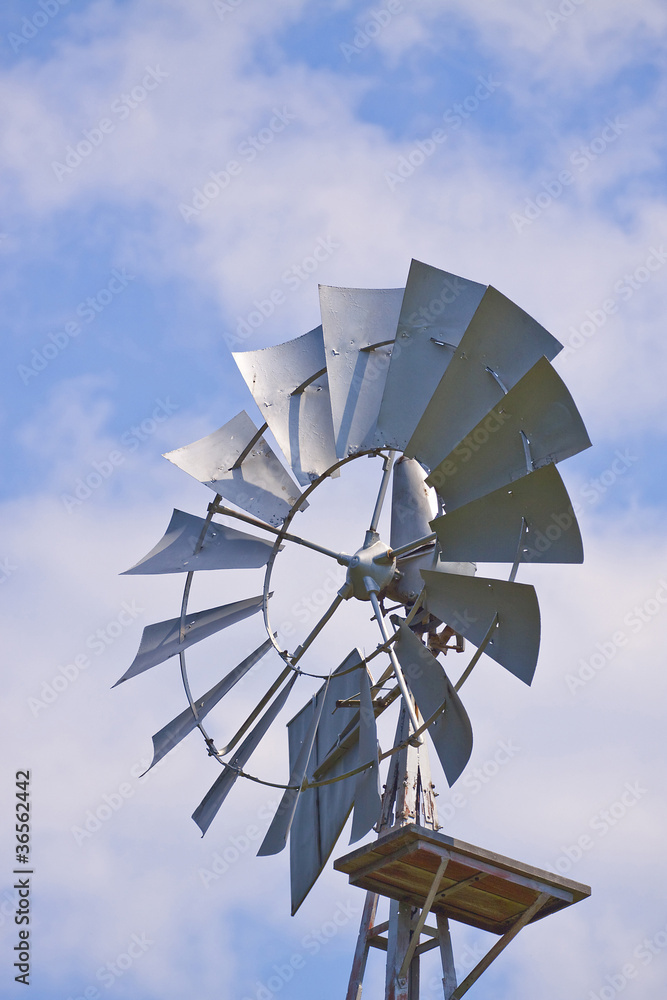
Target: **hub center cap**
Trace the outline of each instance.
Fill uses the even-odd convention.
[[[396,570],[396,560],[378,562],[374,561],[379,557],[385,556],[390,547],[378,539],[371,544],[358,550],[350,560],[346,578],[347,589],[352,591],[348,595],[364,601],[370,600],[370,592],[380,593],[387,587],[393,578]]]

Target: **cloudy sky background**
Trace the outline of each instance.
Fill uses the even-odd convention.
[[[595,447],[560,466],[585,535],[585,566],[522,569],[519,579],[537,585],[544,623],[540,664],[530,691],[485,657],[464,690],[477,741],[457,809],[442,775],[436,778],[445,833],[593,885],[592,899],[525,930],[469,994],[481,998],[654,998],[667,983],[664,835],[664,655],[667,615],[665,516],[666,229],[664,131],[666,9],[658,0],[589,0],[360,3],[254,0],[6,3],[0,15],[3,140],[0,228],[4,330],[0,571],[5,661],[2,723],[3,796],[0,996],[23,995],[13,980],[13,786],[15,770],[30,768],[33,805],[33,991],[45,1000],[85,997],[229,1000],[344,996],[364,895],[328,869],[294,919],[289,917],[288,858],[255,859],[274,797],[260,786],[238,786],[204,840],[189,816],[218,773],[194,735],[143,781],[153,734],[185,706],[174,660],[110,692],[134,656],[144,625],[178,614],[182,579],[118,577],[159,539],[174,506],[202,515],[211,494],[159,456],[209,432],[252,403],[228,350],[267,346],[301,334],[319,323],[317,284],[395,288],[404,284],[411,257],[501,289],[567,345],[555,363],[577,401]],[[203,691],[261,641],[261,625],[251,620],[210,641],[195,660]],[[245,571],[228,580],[198,582],[192,601],[204,607],[259,592],[261,573]],[[286,737],[281,722],[252,762],[255,772],[286,778]],[[240,686],[218,717],[221,730],[263,690],[261,675]],[[368,466],[340,481],[350,498],[374,494],[377,470]],[[485,936],[459,929],[460,971],[469,969]],[[80,503],[71,502],[79,482],[110,463],[114,470]],[[123,801],[87,838],[76,833],[102,805]],[[319,515],[346,530],[335,489]],[[260,324],[253,317],[278,289],[283,299]],[[437,962],[424,977],[424,997],[437,997]],[[518,748],[501,768],[490,765],[502,742]],[[381,958],[372,958],[366,991],[381,983]],[[310,276],[300,267],[319,245],[322,262]],[[214,173],[225,190],[197,197]],[[344,657],[353,641],[345,634],[331,644]],[[321,586],[331,567],[318,565],[311,579]],[[473,770],[499,773],[476,785]]]

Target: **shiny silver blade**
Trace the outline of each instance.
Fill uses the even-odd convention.
[[[494,633],[485,650],[486,654],[527,684],[531,683],[537,661],[540,638],[540,616],[536,593],[532,586],[479,577],[471,577],[423,571],[422,575],[426,585],[425,601],[427,610],[476,645],[480,646],[497,613],[499,617]]]
[[[337,457],[341,459],[373,446],[375,439],[375,429],[391,355],[391,345],[395,338],[404,289],[355,289],[320,286],[320,302]]]
[[[542,358],[528,372],[428,476],[427,483],[437,489],[448,512],[516,480],[539,467],[568,458],[590,446],[590,441],[580,415],[566,386],[546,358]]]
[[[432,470],[478,423],[541,357],[553,358],[562,348],[561,344],[521,309],[491,286],[486,292],[404,452],[422,461]]]
[[[438,508],[435,491],[426,485],[426,473],[416,460],[402,457],[394,464],[392,494],[390,546],[395,549],[413,540],[427,536],[432,530],[430,522],[436,517]],[[474,563],[455,564],[451,562],[443,564],[440,560],[434,543],[424,551],[417,551],[399,559],[397,565],[400,576],[393,579],[386,590],[386,597],[407,605],[415,601],[423,586],[421,571],[425,569],[470,575],[475,573]]]
[[[360,721],[359,730],[358,767],[367,761],[373,761],[372,766],[358,774],[355,779],[354,802],[354,809],[351,833],[349,842],[353,843],[370,831],[377,823],[380,815],[382,802],[380,784],[377,731],[372,699],[370,678],[367,669],[359,671],[360,689]]]
[[[318,706],[316,696],[311,701],[313,708],[311,720],[287,783],[290,787],[285,790],[277,810],[257,853],[258,856],[265,856],[279,853],[285,848],[294,817],[302,787],[310,761],[329,683],[325,683],[325,698]]]
[[[126,672],[116,683],[114,687],[127,680],[185,650],[195,643],[229,626],[247,618],[262,608],[263,596],[258,596],[196,613],[187,614],[185,620],[185,635],[180,642],[180,617],[148,626],[144,629],[139,649],[134,660]]]
[[[580,532],[570,499],[556,467],[550,464],[432,521],[432,529],[436,531],[444,559],[459,559],[468,558],[486,562],[514,562],[518,555],[518,562],[579,563],[583,562],[583,547]]]
[[[441,665],[429,650],[410,629],[403,625],[399,629],[399,636],[395,648],[405,676],[421,714],[426,722],[441,706],[446,705],[445,709],[428,728],[449,785],[453,785],[465,768],[472,753],[473,739],[472,729],[468,715],[459,697]]]
[[[299,798],[290,833],[290,867],[292,914],[297,911],[323,869],[341,833],[352,807],[355,788],[355,778],[351,777],[329,784],[303,790]],[[322,687],[318,690],[315,707],[310,702],[288,723],[290,769],[294,766],[314,713],[318,709],[321,698],[325,700],[307,774],[308,780],[313,780],[316,771],[338,741],[340,734],[349,727],[353,733],[346,748],[318,780],[327,780],[347,773],[357,767],[359,729],[353,729],[360,712],[353,707],[336,707],[336,702],[356,697],[360,690],[360,676],[365,669],[360,651],[355,648],[333,674],[327,691]],[[349,669],[358,664],[359,670]]]
[[[190,706],[153,736],[154,755],[150,767],[152,767],[197,727],[197,722],[202,720],[219,702],[226,694],[266,653],[272,646],[272,640],[268,639],[240,663],[204,695],[194,702],[197,713],[196,720]]]
[[[122,575],[143,574],[163,574],[201,570],[251,568],[266,565],[273,547],[273,542],[245,533],[213,521],[209,522],[201,548],[195,552],[203,531],[207,524],[206,519],[175,509],[165,534],[149,553]]]
[[[236,769],[243,768],[254,751],[285,704],[293,686],[298,678],[298,674],[294,674],[251,732],[246,738],[213,785],[195,811],[192,816],[204,835],[237,779],[238,775]]]
[[[243,411],[225,425],[206,437],[163,455],[170,461],[221,496],[272,525],[280,525],[299,495],[299,489],[267,443],[246,413]],[[253,440],[255,442],[239,466],[235,466]]]
[[[486,290],[486,286],[414,260],[411,265],[400,312],[396,342],[393,349],[377,424],[376,442],[403,451],[415,430]]]
[[[308,485],[337,461],[335,446],[322,326],[319,326],[305,335],[285,343],[258,350],[232,354],[262,414],[300,484]]]

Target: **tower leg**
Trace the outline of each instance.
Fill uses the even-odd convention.
[[[369,949],[369,934],[375,919],[379,897],[376,893],[368,892],[364,906],[348,989],[345,1000],[360,1000],[362,992],[362,985]]]
[[[438,913],[436,916],[439,935],[440,952],[443,972],[443,980],[444,1000],[449,1000],[457,985],[457,984],[448,918]]]
[[[385,994],[385,1000],[419,1000],[419,957],[414,955],[405,978],[398,978],[401,966],[410,942],[413,917],[418,911],[409,904],[391,900],[389,920]]]

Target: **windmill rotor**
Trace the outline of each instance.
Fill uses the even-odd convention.
[[[282,800],[258,853],[277,853],[290,841],[293,913],[316,881],[352,812],[352,841],[366,835],[381,820],[380,762],[430,738],[450,785],[462,774],[472,751],[472,727],[458,691],[483,654],[529,685],[537,665],[541,618],[534,588],[515,579],[524,562],[574,563],[583,561],[581,535],[556,463],[591,445],[571,396],[550,363],[562,346],[542,327],[497,290],[413,260],[405,289],[320,288],[321,325],[289,342],[233,356],[264,420],[257,426],[244,411],[207,436],[164,456],[214,492],[205,517],[174,511],[165,535],[127,574],[186,573],[180,615],[145,628],[137,656],[117,684],[178,656],[188,705],[153,737],[155,764],[197,727],[223,770],[192,816],[204,834],[239,777],[282,788]],[[345,579],[307,631],[288,644],[271,616],[280,553],[307,549],[344,571]],[[344,515],[356,534],[355,545],[339,549],[301,531],[301,514],[322,495],[317,491],[356,461],[376,458],[365,478],[368,489]],[[263,617],[267,638],[202,695],[192,693],[185,652],[190,646],[256,615]],[[289,769],[285,782],[268,781],[245,767],[285,705],[301,675],[320,680],[320,687],[288,723]],[[264,570],[263,585],[227,605],[190,611],[190,591],[196,572]],[[219,747],[206,728],[219,702],[258,663],[266,680],[258,703]],[[339,664],[330,664],[326,646],[342,606],[359,601],[376,621],[377,639],[370,649],[354,646]],[[394,743],[380,748],[376,720],[396,702],[402,709]],[[465,651],[469,642],[475,649],[455,684],[437,657]],[[476,562],[508,564],[508,579],[478,577]],[[388,541],[380,529],[389,520]]]

